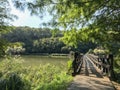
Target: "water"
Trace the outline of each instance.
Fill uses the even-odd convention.
[[[46,56],[34,55],[25,55],[23,56],[22,57],[23,61],[24,60],[23,64],[26,66],[39,66],[40,64],[44,65],[50,63],[48,64],[58,65],[62,65],[60,64],[64,65],[67,65],[67,61],[69,60],[67,56],[61,56],[57,57],[59,56],[55,57]]]

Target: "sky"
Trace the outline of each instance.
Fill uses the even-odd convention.
[[[33,15],[34,16],[31,16],[28,10],[25,10],[24,12],[16,9],[10,1],[11,11],[11,13],[15,15],[17,15],[18,19],[16,19],[10,23],[14,26],[27,26],[32,27],[39,28],[41,23],[44,22],[46,22],[50,20],[50,18],[49,14],[45,14],[47,15],[42,19],[37,16]]]

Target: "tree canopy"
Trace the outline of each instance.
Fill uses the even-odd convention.
[[[10,10],[9,3],[7,0],[0,0],[0,56],[3,56],[4,52],[5,54],[6,45],[7,47],[6,43],[7,42],[2,39],[4,38],[1,38],[1,34],[4,33],[10,29],[7,27],[8,23],[8,21],[13,19],[14,15],[10,14]]]
[[[8,30],[8,27],[6,26],[10,25],[9,21],[15,20],[13,19],[18,17],[10,13],[11,10],[9,0],[0,0],[0,34],[4,31]]]
[[[46,53],[69,53],[72,49],[73,51],[78,50],[82,53],[86,53],[89,49],[90,48],[92,49],[96,47],[96,45],[90,42],[85,43],[81,42],[79,42],[78,46],[79,47],[75,49],[74,47],[67,46],[63,43],[64,42],[59,39],[62,37],[63,37],[63,32],[65,32],[58,29],[41,28],[37,28],[23,27],[12,27],[12,30],[8,33],[2,34],[1,38],[2,37],[5,40],[9,42],[9,44],[6,51],[7,54],[25,54]]]
[[[64,39],[62,40],[67,44],[73,45],[76,46],[78,41],[84,41],[89,40],[87,41],[92,41],[110,49],[111,50],[115,49],[118,50],[120,45],[120,4],[119,0],[34,0],[30,2],[21,1],[23,0],[17,1],[19,0],[13,0],[15,4],[16,7],[22,9],[28,8],[31,12],[31,14],[36,14],[40,15],[40,13],[44,15],[44,14],[47,10],[53,17],[52,21],[49,22],[48,25],[60,26],[65,28],[67,30],[71,30],[67,32],[66,31]],[[66,41],[70,39],[68,38],[72,38],[72,40],[68,41]],[[116,47],[112,47],[115,45],[116,43]],[[73,43],[73,44],[70,43],[74,42]],[[69,33],[71,32],[72,34]],[[74,31],[74,35],[73,33]]]
[[[21,10],[23,10],[28,9],[31,13],[32,16],[34,14],[40,16],[45,16],[45,12],[49,12],[51,16],[53,16],[52,20],[48,23],[45,25],[51,25],[55,27],[61,27],[66,29],[68,31],[66,31],[64,36],[62,39],[64,42],[65,43],[72,46],[77,46],[79,41],[91,41],[99,44],[107,48],[111,51],[113,51],[115,52],[119,50],[120,42],[120,4],[119,0],[30,0],[11,0],[13,2],[15,7]],[[2,32],[7,30],[6,26],[10,23],[8,23],[9,20],[13,20],[14,15],[10,14],[10,9],[9,0],[1,0],[0,3],[1,4],[0,7],[0,34],[2,30]]]

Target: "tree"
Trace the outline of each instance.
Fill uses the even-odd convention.
[[[25,50],[25,48],[23,48],[23,43],[17,42],[13,43],[9,43],[9,45],[6,50],[6,53],[9,55],[14,54],[18,54],[18,55],[24,52]]]
[[[57,29],[42,28],[38,28],[22,27],[13,27],[11,31],[7,33],[3,34],[2,35],[1,37],[9,43],[13,43],[8,45],[11,45],[9,46],[8,47],[6,51],[13,53],[17,51],[21,51],[19,52],[24,51],[23,48],[25,48],[25,51],[23,54],[27,53],[31,54],[32,53],[69,53],[69,51],[74,50],[72,51],[78,50],[82,53],[84,53],[88,51],[90,47],[91,49],[94,48],[95,48],[96,45],[92,43],[88,42],[82,43],[84,42],[76,42],[76,33],[77,34],[75,30],[72,31],[74,32],[69,31],[69,36],[66,34],[66,38],[65,35],[63,38],[63,32],[64,32],[68,33],[68,31],[62,31],[58,29],[56,30]],[[71,47],[76,44],[72,41],[74,41],[79,44],[76,45],[79,46],[75,49],[74,47]],[[17,44],[19,43],[17,42],[22,43],[24,43],[21,46]],[[68,42],[73,42],[68,44],[70,45],[65,46],[67,45],[64,45],[68,43]],[[74,37],[75,38],[70,38],[69,39],[70,35]],[[64,41],[64,39],[67,39],[67,42],[65,42],[66,40]],[[64,44],[63,41],[66,43]],[[77,39],[78,40],[79,36]],[[61,37],[61,41],[60,39]]]
[[[9,21],[11,20],[15,20],[13,19],[18,17],[10,13],[11,10],[9,1],[7,0],[0,0],[0,35],[2,31],[6,31],[8,27],[6,27],[10,24]]]
[[[7,45],[7,42],[4,40],[3,39],[1,36],[3,32],[4,33],[8,32],[9,29],[10,31],[10,27],[8,27],[9,23],[8,21],[11,20],[13,20],[14,17],[17,17],[11,14],[10,13],[10,6],[8,0],[0,0],[0,56],[3,56],[5,54],[5,50]]]
[[[52,25],[57,25],[62,26],[68,29],[72,32],[73,32],[73,29],[77,29],[76,35],[74,37],[76,41],[71,40],[71,41],[67,43],[74,43],[74,46],[78,45],[77,44],[76,42],[80,40],[86,41],[86,40],[95,42],[104,46],[110,49],[111,50],[113,50],[113,48],[114,44],[117,44],[119,46],[114,48],[118,48],[115,50],[118,50],[120,43],[120,16],[120,4],[119,0],[55,0],[57,1],[51,0],[34,0],[34,2],[20,2],[16,0],[15,1],[16,8],[17,7],[24,8],[24,7],[28,8],[31,12],[32,14],[36,14],[47,11],[53,16],[53,20],[48,24],[52,23]],[[69,36],[69,38],[73,38],[73,36]],[[64,40],[66,43],[68,38],[67,37],[66,42],[64,38]],[[68,32],[68,35],[69,35],[70,32]],[[65,33],[65,37],[66,35],[67,33]]]

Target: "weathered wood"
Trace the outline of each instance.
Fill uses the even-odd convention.
[[[112,54],[109,54],[110,66],[110,78],[112,79],[116,78],[115,77],[114,71],[113,64],[114,59]]]
[[[83,75],[78,75],[74,77],[74,79],[68,87],[67,90],[115,90],[112,83],[110,81],[108,77],[100,78],[92,77],[94,76],[91,77]]]
[[[83,55],[81,55],[77,52],[74,53],[74,58],[72,66],[73,66],[73,71],[72,75],[74,76],[80,72],[82,66],[83,60],[82,59]]]
[[[93,62],[97,64],[98,65],[102,66],[106,68],[109,68],[110,66],[110,65],[102,63],[103,62],[98,62],[96,58],[95,58],[90,55],[89,56]],[[101,59],[101,61],[102,61],[102,60]]]
[[[91,61],[91,57],[89,55],[85,55],[84,57],[83,55],[83,65],[82,69],[80,73],[80,75],[76,75],[74,78],[73,82],[71,83],[67,89],[68,90],[115,90],[113,86],[108,77],[103,77],[99,69],[97,68],[96,67],[92,60]],[[102,77],[99,76],[101,75]]]
[[[83,61],[83,57],[81,57],[81,63],[80,61],[77,69],[77,72],[80,73],[82,67]]]
[[[88,54],[89,57],[92,61],[98,68],[102,68],[104,74],[105,72],[107,76],[108,75],[111,79],[115,79],[114,68],[113,67],[113,63],[114,59],[112,54],[107,55],[103,55],[103,57],[101,54],[100,58],[94,55],[90,54]]]
[[[106,55],[99,57],[101,58],[97,57],[99,58],[95,57],[93,57],[95,56],[90,54],[88,55],[89,57],[92,61],[99,69],[100,67],[100,71],[101,69],[104,75],[108,75],[110,72],[110,66],[111,66],[109,58],[108,59]],[[96,64],[97,64],[98,65],[96,65]]]

